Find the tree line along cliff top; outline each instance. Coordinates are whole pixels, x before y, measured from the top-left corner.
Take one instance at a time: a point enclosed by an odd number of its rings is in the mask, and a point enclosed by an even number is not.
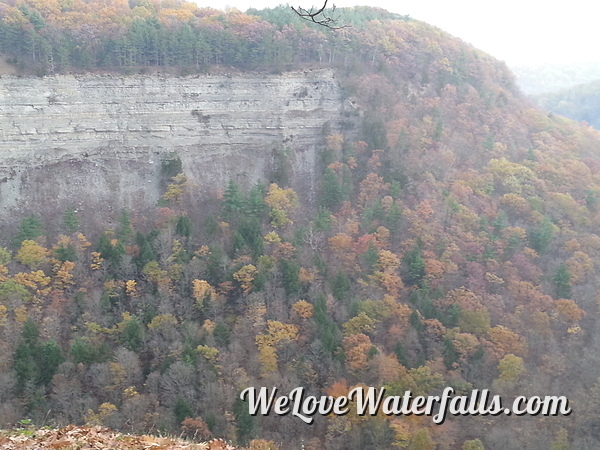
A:
[[[0,51],[17,70],[24,73],[41,75],[78,71],[136,71],[154,68],[177,68],[184,73],[206,70],[211,66],[218,65],[249,70],[282,70],[310,65],[335,65],[349,67],[358,62],[376,64],[396,58],[410,47],[419,46],[433,56],[431,61],[414,61],[415,64],[435,64],[436,55],[447,60],[437,61],[443,65],[454,59],[447,51],[458,51],[457,42],[438,30],[423,23],[376,8],[360,7],[337,10],[338,21],[349,27],[339,30],[331,30],[302,20],[289,8],[282,6],[273,9],[223,12],[182,1],[118,1],[86,2],[79,0],[38,2],[34,1],[11,0],[0,4]]]

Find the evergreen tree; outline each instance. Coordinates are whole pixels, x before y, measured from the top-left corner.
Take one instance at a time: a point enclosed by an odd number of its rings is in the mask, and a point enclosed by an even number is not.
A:
[[[177,423],[180,424],[187,418],[191,418],[194,416],[192,408],[186,400],[178,396],[173,407],[173,413],[175,417]]]
[[[391,206],[388,212],[384,222],[386,227],[393,235],[397,232],[401,222],[402,216],[402,211],[398,205],[394,202]]]
[[[122,337],[126,347],[132,351],[136,352],[139,351],[142,346],[143,342],[144,327],[141,323],[136,317],[132,317],[131,320],[127,321],[124,329]]]
[[[399,361],[403,366],[408,367],[409,367],[408,359],[407,358],[406,351],[402,343],[398,342],[394,348],[394,352]]]
[[[134,262],[139,269],[141,270],[148,262],[156,260],[156,256],[150,244],[146,238],[143,238],[139,253],[134,259]]]
[[[260,220],[263,214],[266,210],[266,205],[264,201],[264,197],[266,193],[265,185],[261,183],[256,185],[249,191],[248,196],[245,203],[244,209],[247,215],[253,218]]]
[[[552,223],[549,218],[545,218],[541,225],[535,228],[528,230],[528,239],[532,248],[541,254],[546,252],[549,248],[549,247],[554,235],[554,227]]]
[[[561,263],[558,268],[553,278],[554,284],[555,284],[556,296],[559,299],[571,299],[571,276],[569,268],[566,263]]]
[[[324,295],[320,294],[314,304],[314,319],[317,325],[318,336],[323,346],[323,349],[328,352],[333,354],[340,348],[341,338],[341,333],[339,328],[335,322],[328,316],[327,312],[326,299]]]
[[[62,245],[54,249],[54,255],[58,260],[62,262],[69,261],[73,262],[77,261],[76,249],[72,243],[67,245]]]
[[[218,321],[215,326],[213,331],[213,335],[217,344],[223,347],[227,347],[230,342],[230,335],[231,333],[229,328],[223,321]]]
[[[26,385],[47,385],[52,379],[59,365],[64,361],[64,357],[60,348],[54,341],[40,343],[39,329],[33,320],[30,317],[23,326],[21,333],[20,341],[13,355],[13,368],[15,372],[17,381],[17,390],[22,392]]]
[[[78,231],[80,226],[80,222],[76,212],[73,208],[69,207],[65,212],[63,218],[63,223],[66,229],[70,233],[74,233]]]
[[[404,256],[402,260],[402,276],[404,283],[411,285],[417,285],[422,281],[425,276],[425,262],[422,256],[421,249],[416,245],[412,250],[408,251]]]
[[[343,301],[347,301],[351,291],[351,284],[349,279],[345,272],[339,271],[334,278],[332,282],[332,293],[334,297],[338,300]]]
[[[443,348],[444,362],[448,370],[454,370],[454,364],[458,359],[458,354],[455,349],[452,340],[448,338],[445,338],[443,344]]]
[[[235,218],[243,209],[244,205],[244,197],[238,185],[231,179],[223,195],[223,217],[227,220],[231,220]]]
[[[124,209],[123,209],[119,215],[117,231],[117,237],[119,241],[126,245],[130,243],[133,236],[133,231],[130,212]]]
[[[88,366],[94,363],[100,363],[106,361],[110,355],[110,350],[106,344],[104,343],[97,345],[87,338],[84,337],[80,338],[76,338],[71,345],[70,350],[70,354],[73,361],[77,364],[81,363]]]
[[[295,295],[299,293],[300,289],[299,272],[300,268],[297,264],[291,261],[284,259],[280,260],[280,269],[282,277],[283,286],[285,290],[287,295]]]
[[[119,240],[115,244],[106,233],[103,233],[100,238],[99,242],[97,246],[97,250],[101,255],[101,257],[107,261],[111,270],[114,275],[117,275],[121,267],[123,257],[126,253],[125,248]]]
[[[14,240],[14,244],[18,247],[25,240],[34,240],[39,237],[44,235],[44,231],[43,224],[41,219],[38,215],[32,214],[23,219],[19,227],[19,231],[17,235]]]
[[[332,215],[330,210],[324,207],[319,207],[316,217],[313,223],[314,223],[315,231],[329,231],[331,227],[331,223],[332,221],[331,217]]]
[[[254,434],[256,423],[255,425],[256,418],[249,414],[248,406],[246,402],[241,399],[239,393],[235,400],[233,410],[237,431],[238,444],[243,445],[247,445],[252,438]]]
[[[322,187],[321,185],[320,203],[323,208],[334,209],[341,203],[343,196],[342,186],[335,172],[331,169],[327,168],[323,176]]]
[[[434,450],[436,446],[433,441],[427,428],[422,428],[414,434],[412,438],[409,446],[409,450]]]
[[[366,268],[365,271],[368,274],[372,274],[377,264],[379,257],[379,252],[376,246],[370,243],[367,251],[362,255],[362,259]]]
[[[189,237],[191,234],[192,224],[190,219],[187,215],[183,215],[178,217],[176,224],[175,232],[179,235],[185,237]]]

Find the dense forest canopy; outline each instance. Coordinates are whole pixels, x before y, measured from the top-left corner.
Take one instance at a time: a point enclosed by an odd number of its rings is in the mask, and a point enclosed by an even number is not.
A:
[[[231,70],[283,70],[332,64],[344,90],[362,109],[358,127],[349,121],[339,134],[323,124],[316,206],[290,184],[294,171],[281,151],[275,171],[253,187],[232,182],[217,196],[201,205],[177,155],[163,161],[164,196],[146,221],[124,209],[98,230],[81,229],[79,213],[66,201],[60,217],[40,217],[34,209],[26,212],[16,234],[0,237],[0,424],[11,425],[27,417],[37,424],[100,424],[129,432],[180,433],[203,440],[215,435],[258,450],[282,443],[284,448],[536,449],[599,448],[600,352],[598,309],[600,302],[600,135],[593,129],[541,113],[522,98],[507,67],[436,28],[377,9],[359,8],[338,11],[350,28],[333,31],[309,25],[286,8],[224,13],[181,2],[101,2],[28,0],[0,4],[1,50],[22,73],[51,74],[74,71],[139,71],[163,68],[185,74],[226,66]],[[252,417],[237,395],[248,386],[277,386],[284,392],[303,385],[313,395],[343,395],[359,384],[387,387],[390,393],[438,394],[447,385],[461,393],[488,388],[510,400],[518,395],[568,395],[574,412],[570,417],[451,417],[442,425],[434,425],[429,417],[318,416],[310,427],[289,416]],[[50,223],[62,233],[46,233]]]
[[[102,69],[113,70],[144,67],[178,67],[196,71],[215,64],[247,69],[270,69],[279,70],[308,63],[330,63],[360,48],[361,35],[370,35],[375,21],[401,18],[383,10],[368,8],[341,10],[338,20],[354,29],[343,33],[333,33],[326,28],[305,22],[285,6],[259,11],[251,10],[246,14],[234,9],[225,13],[211,8],[200,8],[193,3],[174,0],[165,2],[140,1],[88,2],[78,1],[22,2],[0,3],[0,51],[11,57],[12,62],[20,68],[36,67],[39,73],[55,73],[69,71]],[[364,48],[365,52],[381,50]]]

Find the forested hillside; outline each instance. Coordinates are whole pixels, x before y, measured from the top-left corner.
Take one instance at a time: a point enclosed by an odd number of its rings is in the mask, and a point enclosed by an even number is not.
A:
[[[358,127],[349,119],[340,134],[323,124],[316,202],[289,184],[295,169],[281,152],[271,176],[251,187],[234,182],[208,201],[198,202],[201,187],[189,183],[177,154],[162,162],[165,195],[146,218],[123,209],[93,229],[80,229],[81,216],[67,200],[55,216],[42,216],[31,206],[14,235],[0,237],[0,422],[5,427],[27,418],[39,425],[101,425],[128,432],[181,434],[202,441],[218,437],[253,448],[358,449],[500,449],[597,448],[600,393],[599,289],[600,235],[600,133],[537,110],[520,95],[507,68],[487,55],[427,24],[372,9],[341,10],[341,21],[353,26],[335,31],[307,25],[286,9],[222,13],[179,2],[83,2],[75,0],[16,1],[0,5],[2,51],[23,75],[76,71],[174,71],[183,75],[206,70],[277,70],[332,66],[345,93],[361,110]],[[509,400],[519,395],[568,395],[574,413],[567,417],[489,416],[451,417],[441,426],[426,417],[317,416],[310,426],[289,415],[251,416],[238,394],[248,386],[278,386],[283,393],[303,385],[312,395],[343,395],[358,384],[387,388],[389,393],[439,394],[446,385],[465,395],[475,388],[491,390]],[[62,233],[46,233],[60,226]]]
[[[309,63],[332,63],[354,59],[353,52],[359,51],[365,59],[373,59],[392,49],[393,42],[380,41],[373,33],[379,19],[401,18],[382,10],[366,8],[344,11],[339,22],[360,27],[339,33],[330,33],[326,28],[315,25],[309,26],[286,7],[254,12],[251,16],[234,9],[226,13],[177,0],[165,1],[110,1],[95,2],[73,1],[61,2],[52,0],[48,2],[9,2],[0,4],[0,50],[18,70],[39,75],[76,71],[101,70],[129,72],[146,71],[150,68],[177,69],[183,74],[209,69],[211,65],[222,65],[240,69],[281,70],[296,67],[306,68]],[[424,25],[413,22],[417,28]]]
[[[600,81],[593,82],[579,85],[572,88],[543,94],[532,97],[533,101],[541,108],[549,112],[562,115],[576,121],[584,121],[595,128],[600,130]]]

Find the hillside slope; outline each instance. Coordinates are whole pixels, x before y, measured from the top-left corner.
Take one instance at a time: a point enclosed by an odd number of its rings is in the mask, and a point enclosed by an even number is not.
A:
[[[575,121],[584,121],[596,129],[600,129],[600,81],[594,81],[589,83],[578,85],[569,89],[562,90],[554,92],[550,92],[532,97],[533,102],[544,110],[552,113],[559,114]]]
[[[500,448],[504,449],[597,448],[600,343],[598,335],[600,240],[600,135],[593,129],[539,111],[522,97],[505,65],[431,26],[376,10],[359,8],[342,12],[352,27],[334,31],[311,28],[286,15],[288,9],[219,13],[184,3],[107,4],[106,14],[90,15],[84,3],[36,5],[27,2],[3,6],[2,32],[22,33],[41,45],[18,55],[22,70],[190,70],[259,69],[264,70],[330,68],[352,110],[341,116],[338,127],[326,123],[314,132],[314,196],[300,185],[295,152],[274,153],[262,180],[233,180],[216,193],[193,181],[203,167],[176,150],[165,160],[160,199],[141,213],[116,199],[111,213],[92,223],[66,200],[40,215],[43,205],[30,204],[18,229],[1,237],[7,249],[0,249],[0,349],[0,423],[11,424],[27,416],[35,422],[96,424],[134,432],[198,430],[197,440],[217,436],[244,445],[259,437],[285,448],[348,449],[408,447],[413,449]],[[467,396],[474,389],[490,389],[509,402],[517,396],[567,395],[574,413],[568,416],[452,416],[441,426],[427,416],[317,416],[310,427],[291,415],[251,416],[238,394],[249,386],[276,386],[284,393],[302,385],[312,395],[345,395],[356,385],[385,386],[390,394],[440,395],[446,385]],[[81,23],[66,19],[76,13],[97,26],[86,61],[68,39]],[[184,35],[193,37],[197,52],[177,51]],[[114,154],[129,150],[116,144]],[[202,55],[191,63],[185,55]]]

